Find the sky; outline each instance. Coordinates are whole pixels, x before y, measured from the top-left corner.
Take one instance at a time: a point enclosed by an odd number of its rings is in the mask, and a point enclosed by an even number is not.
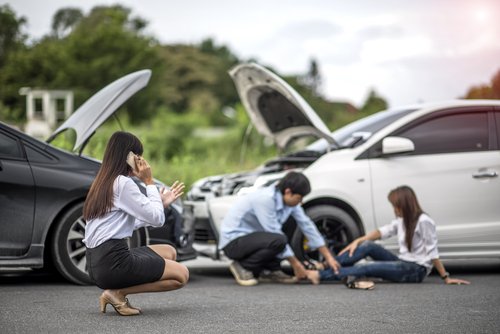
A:
[[[116,1],[96,0],[73,1],[63,0],[0,0],[0,4],[9,4],[19,16],[25,16],[28,21],[26,32],[33,41],[50,32],[52,17],[57,10],[66,7],[79,7],[86,14],[96,5],[120,4],[131,9],[133,14],[149,21],[147,32],[164,44],[177,43],[195,44],[211,37],[218,45],[225,45],[242,60],[254,59],[260,64],[274,68],[282,75],[302,74],[307,72],[311,59],[316,59],[322,78],[321,93],[330,100],[349,102],[360,107],[372,88],[392,106],[459,98],[473,85],[489,84],[494,74],[500,70],[500,1],[496,0],[322,0],[255,0],[251,1],[233,0],[185,0],[181,1],[163,0],[120,0]]]

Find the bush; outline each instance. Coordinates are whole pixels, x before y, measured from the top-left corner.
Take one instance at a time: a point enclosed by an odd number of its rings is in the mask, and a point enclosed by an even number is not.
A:
[[[242,153],[243,142],[249,121],[240,106],[236,119],[230,120],[230,124],[225,127],[222,135],[208,138],[204,137],[194,136],[195,129],[207,127],[209,122],[195,113],[189,113],[181,115],[165,109],[158,110],[155,117],[146,123],[138,125],[131,124],[125,111],[119,111],[120,123],[124,130],[132,133],[140,139],[144,146],[144,156],[151,164],[154,177],[170,185],[176,180],[183,181],[188,189],[197,180],[205,176],[229,173],[253,169],[269,158],[277,155],[276,148],[265,146],[262,138],[254,129],[246,140],[244,155]],[[84,150],[84,154],[102,160],[107,142],[113,133],[122,127],[112,118],[99,128]],[[58,139],[57,146],[67,149],[73,146]],[[62,136],[70,141],[75,139],[71,136]]]

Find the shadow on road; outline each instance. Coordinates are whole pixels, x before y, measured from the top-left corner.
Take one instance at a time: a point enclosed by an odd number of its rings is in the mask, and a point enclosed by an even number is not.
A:
[[[500,273],[500,258],[498,259],[487,259],[465,260],[443,260],[444,265],[449,272],[453,272],[453,274],[496,274]]]
[[[56,272],[52,271],[40,270],[33,270],[15,271],[10,269],[8,270],[0,270],[0,284],[25,284],[29,283],[44,284],[56,284],[67,283],[67,281],[60,275]]]
[[[15,284],[64,284],[68,283],[64,278],[57,273],[52,271],[39,270],[25,271],[18,271],[10,270],[0,270],[0,284],[4,285]],[[486,259],[482,260],[449,260],[443,261],[447,270],[454,275],[475,275],[500,274],[500,259],[496,260]],[[218,265],[212,265],[189,267],[191,278],[195,280],[205,277],[210,277],[214,278],[231,276],[228,268],[224,265],[216,264]],[[436,275],[435,270],[430,275]]]

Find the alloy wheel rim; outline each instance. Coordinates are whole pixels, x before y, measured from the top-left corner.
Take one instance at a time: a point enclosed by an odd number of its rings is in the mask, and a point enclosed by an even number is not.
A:
[[[75,267],[76,268],[83,273],[87,274],[86,265],[86,248],[83,242],[85,231],[86,222],[83,218],[83,216],[80,216],[74,221],[69,230],[66,240],[67,253],[70,260]]]
[[[347,226],[341,221],[334,219],[330,217],[320,217],[314,221],[320,233],[326,241],[326,245],[332,253],[332,254],[336,255],[341,250],[349,244],[349,232]],[[323,256],[317,251],[312,251],[308,250],[305,244],[306,240],[304,237],[304,253],[306,258],[313,259],[320,261],[320,262],[324,260]]]

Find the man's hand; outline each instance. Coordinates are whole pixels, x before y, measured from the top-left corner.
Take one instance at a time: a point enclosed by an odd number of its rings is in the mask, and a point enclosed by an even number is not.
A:
[[[307,273],[305,267],[301,264],[297,265],[299,266],[294,266],[292,267],[294,272],[294,276],[298,278],[297,279],[301,280],[302,279],[307,278]]]
[[[326,246],[322,246],[318,248],[319,251],[323,256],[327,265],[337,274],[339,273],[339,270],[341,266],[336,260],[331,253],[329,249]]]
[[[333,257],[326,261],[329,267],[332,268],[336,275],[337,274],[338,274],[341,266]]]
[[[292,268],[294,272],[294,276],[299,280],[306,278],[307,278],[307,273],[305,268],[301,262],[294,256],[290,257],[287,258],[287,259],[292,267]]]

